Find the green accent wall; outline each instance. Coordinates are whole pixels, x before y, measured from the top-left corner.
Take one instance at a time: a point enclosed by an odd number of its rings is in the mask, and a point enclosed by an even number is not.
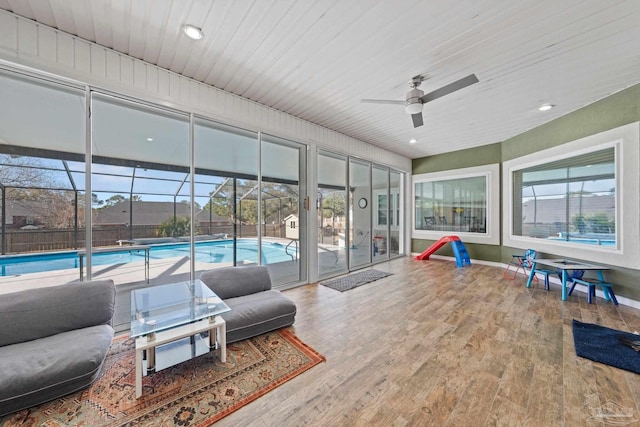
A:
[[[501,142],[484,146],[412,160],[412,171],[413,175],[499,163],[579,139],[640,120],[640,83],[540,126]],[[640,270],[627,269],[616,267],[606,273],[606,279],[615,284],[614,291],[619,295],[640,301]],[[513,253],[521,253],[523,249],[515,249],[510,247],[465,243],[471,258],[495,262],[508,263]],[[435,241],[422,239],[411,239],[412,252],[421,252],[430,246]],[[446,245],[437,252],[438,255],[453,256],[450,245]],[[557,257],[561,254],[539,254],[543,257]],[[640,242],[640,236],[634,236],[634,240]]]
[[[501,143],[496,143],[490,145],[431,156],[412,160],[412,173],[413,175],[443,171],[484,165],[500,163],[502,158],[501,147]]]
[[[640,84],[638,84],[545,124],[504,141],[501,145],[502,149],[502,162],[506,161],[595,134],[640,120]]]

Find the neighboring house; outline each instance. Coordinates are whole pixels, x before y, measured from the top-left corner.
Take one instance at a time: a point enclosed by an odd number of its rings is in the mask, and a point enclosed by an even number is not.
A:
[[[179,217],[190,216],[189,204],[183,203],[163,202],[144,201],[123,201],[110,206],[95,210],[94,211],[93,221],[95,225],[101,225],[128,224],[152,226],[158,225],[171,218],[175,215]],[[227,225],[231,223],[228,219],[222,218],[213,213],[210,215],[209,211],[199,210],[196,214],[196,222],[202,226],[209,225],[210,221],[214,225]],[[130,214],[130,208],[132,208],[133,215]]]
[[[564,216],[567,200],[566,198],[555,198],[553,199],[546,199],[530,200],[524,203],[522,213],[523,223],[549,224],[562,223],[567,222]],[[569,211],[576,215],[580,214],[584,216],[596,213],[605,213],[611,218],[615,218],[615,197],[611,195],[604,196],[586,196],[581,198],[572,196],[569,200]]]
[[[546,199],[530,200],[523,204],[522,217],[523,235],[545,238],[566,231],[567,218],[565,217],[567,198]],[[615,217],[615,197],[611,195],[598,196],[572,197],[568,199],[570,216],[568,222],[570,227],[574,227],[574,218],[581,214],[584,218],[594,214],[606,214],[612,221]],[[611,234],[615,230],[594,230],[587,227],[579,232],[598,231]]]
[[[40,201],[30,200],[7,200],[5,209],[6,215],[6,227],[9,229],[19,229],[26,226],[34,226],[40,228],[43,226],[44,220],[41,213],[47,211],[46,203]]]

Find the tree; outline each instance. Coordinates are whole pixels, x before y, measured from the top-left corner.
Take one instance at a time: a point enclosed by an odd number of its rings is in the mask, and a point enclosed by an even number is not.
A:
[[[103,207],[110,207],[122,202],[129,201],[130,199],[120,194],[115,194],[106,199],[106,200]],[[137,195],[132,195],[131,200],[134,201],[140,201],[142,200],[141,196]]]
[[[75,197],[73,192],[67,191],[62,192],[52,192],[49,194],[46,213],[43,219],[43,223],[47,228],[56,229],[69,229],[74,227],[76,215],[75,208]],[[84,226],[84,209],[80,208],[78,211],[78,222],[79,226]]]
[[[585,216],[585,221],[588,226],[589,230],[594,233],[611,233],[614,231],[615,227],[614,221],[610,220],[606,213],[593,213]]]
[[[239,221],[250,224],[280,222],[290,214],[298,212],[298,195],[294,188],[286,184],[274,183],[262,183],[262,220],[258,220],[257,187],[257,181],[243,180],[238,183],[238,191],[236,205],[237,211],[235,216],[233,211],[234,195],[231,186],[227,184],[224,189],[219,188],[210,193],[211,197],[203,209],[212,212],[218,216],[232,220],[236,216]]]
[[[105,207],[109,206],[113,206],[117,204],[126,200],[127,200],[125,197],[119,194],[114,194],[116,195],[113,195],[107,199],[106,200],[104,205]]]
[[[99,199],[98,195],[96,193],[92,193],[92,205],[95,206],[100,206],[104,204],[104,201]]]
[[[292,187],[286,184],[272,183],[263,183],[262,191],[263,203],[263,208],[262,215],[265,223],[281,223],[285,218],[291,214],[298,214],[298,205],[299,199],[297,191],[297,187]]]
[[[344,192],[333,192],[327,196],[323,199],[322,208],[324,218],[341,217],[345,215],[346,209],[346,204],[344,194]]]
[[[572,223],[574,231],[578,231],[581,235],[585,232],[586,228],[586,224],[585,219],[583,215],[575,215],[572,219]]]
[[[572,219],[573,228],[582,234],[587,232],[596,233],[611,233],[615,232],[615,224],[614,220],[610,219],[607,214],[602,212],[600,213],[593,213],[586,215],[575,215]]]
[[[61,188],[68,187],[68,183],[63,184],[59,182],[51,169],[45,167],[44,163],[40,158],[24,156],[4,154],[0,154],[0,161],[4,166],[0,170],[0,183],[6,187],[18,187],[26,189],[41,188]]]
[[[190,218],[187,216],[181,216],[179,217],[172,217],[161,223],[156,230],[156,234],[161,237],[171,237],[190,236]],[[198,228],[196,225],[195,235],[199,234]]]
[[[228,197],[214,197],[209,199],[208,203],[204,206],[203,210],[210,211],[216,215],[223,218],[231,219],[233,218],[232,209],[231,210],[232,204]]]

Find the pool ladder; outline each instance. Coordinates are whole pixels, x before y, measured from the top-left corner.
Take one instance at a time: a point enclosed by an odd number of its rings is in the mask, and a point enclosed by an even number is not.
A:
[[[291,257],[293,262],[297,260],[298,246],[298,241],[296,240],[291,240],[287,245],[285,248],[285,253]],[[293,254],[289,253],[289,248],[293,243],[295,247],[295,254]]]

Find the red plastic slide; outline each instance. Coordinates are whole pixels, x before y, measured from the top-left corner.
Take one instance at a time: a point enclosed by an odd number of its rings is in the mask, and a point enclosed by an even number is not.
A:
[[[444,245],[453,241],[458,241],[460,240],[458,236],[444,236],[419,255],[414,258],[417,260],[428,260],[431,255]]]

